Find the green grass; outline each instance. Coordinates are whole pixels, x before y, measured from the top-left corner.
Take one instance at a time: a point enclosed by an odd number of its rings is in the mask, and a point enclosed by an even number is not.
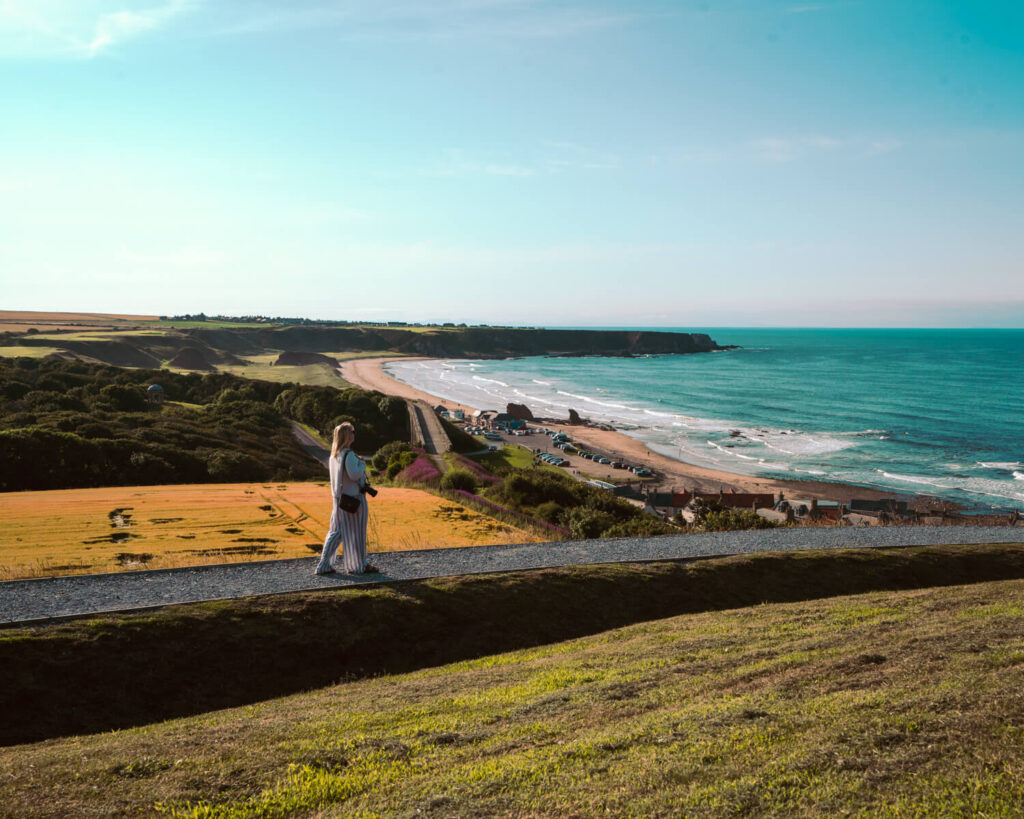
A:
[[[341,378],[331,366],[322,363],[296,366],[276,366],[272,364],[278,358],[278,351],[249,357],[246,364],[236,365],[217,365],[217,372],[224,372],[241,377],[278,383],[294,383],[315,386],[332,386],[338,388],[345,388],[351,386],[348,382]],[[167,366],[166,361],[164,367],[172,372],[187,373],[192,371]]]
[[[1019,816],[1024,797],[1024,651],[1024,580],[893,591],[693,613],[627,625],[566,641],[557,620],[546,620],[552,641],[536,631],[528,637],[538,643],[503,653],[481,653],[444,666],[345,682],[314,691],[146,727],[0,750],[0,811],[13,816],[166,814],[180,816],[823,816]],[[1010,558],[1008,550],[983,546],[972,563],[966,548],[733,559],[690,566],[698,575],[685,594],[734,594],[725,584],[792,577],[785,594],[809,593],[812,567],[823,570],[823,589],[832,590],[839,579],[878,582],[897,569],[904,583],[936,574],[955,580]],[[534,607],[540,592],[567,607],[574,593],[603,595],[590,624],[612,620],[627,598],[606,595],[619,584],[634,597],[658,598],[682,578],[667,566],[582,569],[433,583],[430,608],[449,606],[433,639],[439,646],[460,638],[466,622],[450,617],[465,604],[467,616],[483,613],[485,630],[499,625],[488,605],[496,588],[516,586],[519,597],[499,595],[507,606]],[[403,600],[410,615],[421,614],[427,599],[407,588],[353,593],[352,603],[344,619],[324,619],[313,610],[281,609],[280,632],[317,631],[323,663],[340,652],[372,658],[389,641],[416,652],[426,638],[412,626],[366,639],[366,625]],[[255,612],[223,602],[207,609],[245,632]],[[94,631],[93,644],[129,623],[124,617],[58,627]],[[68,705],[88,692],[65,680]],[[37,638],[9,631],[0,645]],[[192,665],[187,686],[199,684],[202,662]],[[522,618],[492,636],[500,645]],[[295,669],[289,656],[278,656],[279,666]],[[239,667],[238,679],[262,670]],[[257,650],[278,651],[272,638]],[[161,614],[141,618],[152,627]]]
[[[526,469],[533,468],[534,453],[526,446],[506,443],[501,450],[470,456],[476,461],[493,473],[497,474],[505,472],[511,469]],[[541,468],[564,473],[564,470],[554,467],[542,462],[537,468]],[[482,447],[494,443],[483,438],[479,437]]]
[[[20,357],[33,358],[43,358],[53,353],[58,353],[62,351],[61,349],[56,347],[16,346],[0,346],[0,357],[7,358],[16,358]]]
[[[780,553],[693,562],[579,567],[386,585],[374,588],[274,596],[174,607],[143,614],[89,618],[48,627],[0,630],[0,743],[21,742],[79,732],[106,730],[252,702],[325,685],[341,678],[403,672],[502,651],[577,637],[636,622],[685,613],[872,590],[1024,577],[1024,547],[988,546]],[[53,708],[69,690],[76,692],[75,708]]]

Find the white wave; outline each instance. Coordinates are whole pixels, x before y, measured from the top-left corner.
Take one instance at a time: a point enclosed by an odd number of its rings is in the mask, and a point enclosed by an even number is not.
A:
[[[539,385],[546,386],[551,386],[553,382],[548,382],[541,380],[536,379],[532,379],[532,382]]]
[[[1024,468],[1024,464],[1015,461],[1013,462],[977,462],[978,465],[985,468],[994,469],[1016,470],[1019,469]]]
[[[1020,481],[1024,481],[1024,472],[1018,471],[1013,472],[1014,479]]]
[[[787,434],[786,436],[766,435],[763,442],[766,447],[795,456],[819,455],[837,452],[856,446],[855,443],[825,436],[816,437],[809,434]]]
[[[911,476],[889,473],[880,469],[877,471],[884,476],[893,480],[897,480],[910,483],[928,485],[947,490],[954,488],[941,483],[937,483],[931,479],[919,476]]]
[[[706,442],[708,446],[720,451],[729,456],[749,461],[758,461],[759,459],[754,457],[745,455],[741,453],[733,451],[731,448],[724,447],[712,441],[709,440]]]
[[[478,380],[482,382],[486,382],[495,384],[502,387],[509,387],[510,385],[506,383],[499,380],[486,378],[481,376],[474,375],[473,378],[474,380]]]

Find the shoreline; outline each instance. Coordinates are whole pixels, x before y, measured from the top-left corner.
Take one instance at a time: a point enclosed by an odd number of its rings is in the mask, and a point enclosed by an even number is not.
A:
[[[619,431],[584,425],[571,425],[563,421],[538,418],[534,423],[562,432],[602,453],[630,463],[637,463],[652,469],[663,478],[656,483],[661,491],[729,492],[785,494],[788,498],[832,500],[847,504],[853,498],[873,500],[892,498],[911,499],[953,511],[960,508],[956,503],[934,497],[841,483],[755,477],[688,464],[649,449],[644,443]],[[407,357],[394,356],[340,360],[339,371],[341,377],[358,387],[413,400],[425,400],[433,406],[440,404],[453,408],[460,408],[469,413],[480,409],[436,396],[397,380],[385,373],[382,366],[391,361],[433,360],[427,356]],[[607,477],[621,483],[626,475],[620,470],[607,470]],[[586,472],[592,475],[603,468],[584,460]],[[516,441],[529,448],[537,436],[528,436],[524,441]]]

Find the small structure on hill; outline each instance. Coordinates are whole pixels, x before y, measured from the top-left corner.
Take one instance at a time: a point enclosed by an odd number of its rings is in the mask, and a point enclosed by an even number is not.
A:
[[[147,402],[154,405],[158,405],[163,403],[165,399],[165,394],[161,385],[157,384],[150,384],[146,391],[146,396]]]

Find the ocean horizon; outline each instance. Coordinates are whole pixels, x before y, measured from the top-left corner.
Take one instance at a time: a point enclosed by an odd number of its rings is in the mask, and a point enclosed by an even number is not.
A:
[[[1024,370],[1024,330],[975,329],[689,328],[576,328],[708,333],[719,345],[737,345],[739,349],[704,354],[605,358],[534,357],[500,360],[395,361],[385,366],[390,376],[447,400],[482,408],[503,409],[508,402],[525,403],[536,416],[566,418],[571,407],[584,418],[607,423],[665,455],[687,463],[753,476],[848,483],[905,494],[924,494],[951,500],[977,511],[1008,510],[1024,503],[1024,419],[1020,378]]]

